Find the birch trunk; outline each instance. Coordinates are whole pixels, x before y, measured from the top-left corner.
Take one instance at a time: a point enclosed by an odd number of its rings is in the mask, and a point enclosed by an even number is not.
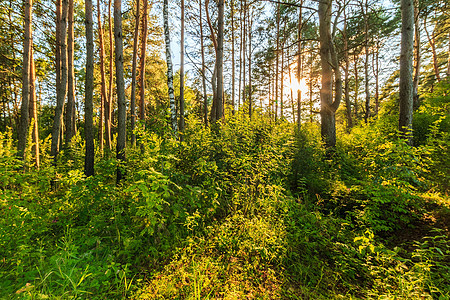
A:
[[[170,47],[169,21],[168,8],[168,0],[164,0],[163,11],[164,24],[164,28],[166,51],[167,74],[168,86],[169,102],[169,106],[171,118],[171,124],[173,132],[176,134],[178,130],[177,121],[176,110],[176,106],[174,93],[173,80],[173,70],[171,54]]]
[[[184,90],[184,46],[185,16],[185,9],[184,0],[181,0],[181,31],[180,54],[180,132],[183,132],[185,127],[184,112],[185,107]],[[181,135],[179,140],[183,141],[183,135]]]
[[[205,63],[204,42],[203,30],[202,11],[202,0],[199,0],[199,11],[200,17],[199,15],[200,23],[200,36],[201,48],[202,70],[202,75],[203,97],[203,111],[205,126],[207,126],[208,122],[208,110],[207,97],[206,84]]]

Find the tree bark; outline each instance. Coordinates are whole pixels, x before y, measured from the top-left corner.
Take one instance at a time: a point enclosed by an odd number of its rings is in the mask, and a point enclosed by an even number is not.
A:
[[[142,27],[142,39],[141,43],[140,62],[140,110],[139,108],[140,115],[140,119],[143,123],[145,120],[145,81],[145,77],[146,55],[146,49],[148,33],[148,0],[143,0],[144,2],[143,10]]]
[[[349,71],[350,67],[349,56],[349,50],[347,30],[347,23],[346,8],[344,8],[344,13],[343,11],[344,17],[343,33],[344,49],[344,53],[345,67],[344,72],[345,72],[344,76],[345,84],[344,95],[346,107],[347,127],[348,132],[353,126],[352,114],[351,111],[350,92]]]
[[[378,117],[379,107],[379,74],[380,70],[379,53],[381,47],[380,42],[381,41],[377,40],[376,47],[376,51],[373,56],[373,58],[375,62],[373,67],[374,71],[375,81],[375,93],[374,97],[375,105],[375,110],[374,112],[376,117]]]
[[[279,64],[280,38],[280,11],[281,5],[279,4],[277,5],[276,26],[276,54],[275,75],[275,108],[274,115],[275,121],[277,120],[278,112],[278,93],[279,87],[278,83],[279,75]]]
[[[232,57],[232,97],[231,101],[232,109],[232,113],[234,116],[235,112],[235,39],[234,10],[234,0],[231,0],[230,8],[231,12],[231,41],[232,47],[231,51]]]
[[[185,15],[185,9],[184,0],[181,0],[181,30],[180,53],[180,132],[184,132],[185,125],[184,112],[185,108],[184,89],[184,49],[185,45],[184,47]],[[180,135],[180,140],[183,141],[183,134]]]
[[[86,142],[85,157],[85,165],[84,172],[87,177],[94,175],[94,144],[93,121],[93,97],[94,85],[93,81],[94,63],[94,52],[93,29],[93,21],[92,10],[93,12],[92,0],[85,0],[85,9],[86,41],[86,66],[85,89],[85,138]]]
[[[303,25],[302,16],[302,12],[303,0],[301,0],[300,3],[299,11],[298,24],[298,50],[297,71],[297,79],[300,87],[300,83],[302,78],[302,43],[301,45],[302,39],[302,29]],[[297,126],[300,131],[301,128],[301,116],[302,96],[302,92],[300,88],[299,88],[297,92]],[[295,121],[295,116],[294,118],[294,123]]]
[[[420,33],[420,29],[419,25],[420,21],[419,16],[419,0],[414,0],[414,24],[415,28],[414,43],[414,73],[413,84],[414,88],[413,103],[414,108],[418,108],[419,104],[419,99],[418,90],[420,79],[421,58],[420,39],[421,38]]]
[[[321,134],[327,148],[335,147],[336,143],[335,114],[340,102],[339,95],[339,85],[342,93],[342,83],[340,79],[339,64],[338,66],[331,33],[332,0],[327,0],[319,2],[319,29],[320,51],[322,74],[322,85],[320,93],[321,103]],[[333,66],[336,79],[336,98],[333,102]]]
[[[204,42],[203,28],[202,11],[202,0],[199,0],[199,5],[200,33],[201,50],[202,68],[202,75],[203,97],[203,109],[204,121],[206,127],[208,123],[208,110],[207,95],[206,84],[205,63]]]
[[[123,38],[122,29],[121,0],[114,0],[114,26],[115,48],[116,83],[117,93],[118,115],[118,131],[116,153],[116,157],[120,162],[124,162],[126,158],[125,150],[126,146],[126,106],[125,91],[123,57]],[[119,166],[117,173],[117,184],[125,177],[125,171]]]
[[[223,95],[224,91],[223,84],[223,61],[224,45],[223,47],[224,39],[224,0],[218,0],[218,28],[217,45],[218,45],[216,61],[217,77],[217,101],[216,120],[219,120],[223,118]]]
[[[370,114],[370,100],[369,79],[369,37],[368,8],[368,2],[369,1],[365,0],[365,5],[363,9],[364,13],[365,35],[365,47],[364,45],[365,51],[365,59],[364,63],[365,79],[365,113],[364,120],[367,125]]]
[[[26,146],[27,142],[29,126],[29,115],[30,93],[30,76],[31,62],[32,40],[32,0],[26,0],[24,8],[24,30],[23,53],[22,83],[22,93],[21,114],[18,133],[18,154],[19,158],[23,159]]]
[[[131,132],[132,130],[131,141],[133,147],[136,146],[135,123],[136,125],[136,94],[137,60],[137,53],[139,37],[139,32],[140,10],[140,0],[136,0],[136,12],[135,21],[134,36],[133,47],[132,66],[132,70],[131,97],[130,102],[131,124]]]
[[[111,151],[111,128],[112,122],[113,100],[113,60],[114,62],[113,53],[113,31],[112,18],[111,9],[112,5],[111,0],[109,0],[108,7],[108,21],[110,42],[109,44],[110,48],[109,77],[110,75],[109,81],[109,85],[107,101],[105,103],[105,135],[106,147],[108,151]]]
[[[248,53],[249,57],[248,58],[249,64],[248,68],[249,74],[249,118],[253,117],[252,116],[252,109],[253,101],[252,94],[253,90],[252,83],[252,34],[253,14],[253,9],[251,12],[251,7],[248,12],[249,18],[248,22],[249,26],[248,33],[249,46]]]
[[[67,93],[67,43],[66,38],[67,26],[68,4],[68,0],[62,0],[62,5],[60,25],[60,36],[59,40],[60,46],[60,52],[61,80],[57,88],[57,95],[54,121],[52,131],[51,151],[51,155],[56,162],[60,148],[60,144],[62,141],[62,134],[61,134],[63,122],[63,115],[65,100]]]
[[[39,169],[40,165],[39,143],[38,120],[37,107],[36,90],[35,86],[36,78],[35,66],[33,54],[33,47],[31,47],[30,56],[30,64],[31,62],[30,71],[30,115],[32,119],[31,127],[32,133],[32,142],[33,144],[32,151],[34,154],[34,159],[36,168]]]
[[[75,86],[74,63],[74,0],[69,0],[68,15],[68,75],[68,97],[66,109],[66,135],[65,137],[66,147],[68,146],[76,132],[75,105]]]
[[[358,118],[358,105],[359,87],[359,82],[358,63],[358,55],[355,50],[354,55],[354,64],[355,82],[355,93],[354,98],[355,96],[354,103],[354,108],[355,122],[357,122]]]
[[[174,93],[173,80],[173,70],[170,46],[169,20],[168,9],[168,0],[164,0],[163,11],[164,25],[164,29],[166,49],[166,54],[167,72],[168,88],[169,100],[171,120],[171,124],[173,132],[176,134],[178,130],[177,121],[176,110],[176,106]]]
[[[399,106],[399,131],[402,133],[403,137],[407,139],[408,144],[412,145],[412,129],[413,107],[413,53],[414,31],[414,9],[413,0],[401,0],[401,15],[402,19],[401,34],[400,72],[400,78],[399,87],[400,91]]]
[[[104,137],[103,122],[103,118],[106,114],[105,113],[105,104],[107,100],[106,89],[106,82],[104,56],[105,58],[104,44],[103,31],[101,17],[101,11],[100,0],[97,0],[97,7],[98,7],[97,11],[98,29],[100,49],[100,62],[101,84],[101,105],[99,121],[99,140],[100,152],[103,153],[104,147]]]

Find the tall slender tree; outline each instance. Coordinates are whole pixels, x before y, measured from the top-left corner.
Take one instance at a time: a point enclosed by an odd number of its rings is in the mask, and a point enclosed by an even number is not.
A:
[[[99,138],[100,152],[103,153],[104,147],[104,130],[103,121],[105,113],[105,104],[107,100],[106,88],[105,61],[104,39],[102,23],[101,16],[101,11],[100,0],[97,0],[97,10],[98,32],[99,37],[100,55],[100,62],[101,84],[101,98],[99,124]]]
[[[112,122],[113,100],[113,64],[114,60],[113,57],[114,53],[113,48],[113,30],[111,9],[112,7],[112,0],[109,0],[108,5],[108,16],[109,38],[110,36],[109,43],[110,56],[109,59],[109,86],[107,100],[105,103],[105,136],[106,146],[109,152],[111,150],[111,128]]]
[[[177,121],[176,110],[176,106],[174,93],[173,78],[173,68],[171,55],[170,44],[169,18],[168,4],[168,0],[164,0],[163,6],[164,29],[166,52],[167,73],[168,87],[169,101],[169,105],[171,120],[171,124],[173,132],[176,134],[178,130]]]
[[[412,145],[412,129],[413,107],[413,54],[414,32],[414,9],[413,0],[401,0],[401,16],[402,20],[401,33],[401,51],[400,56],[399,101],[399,129],[410,145]]]
[[[60,66],[60,81],[56,88],[57,90],[56,96],[57,100],[52,131],[51,151],[51,155],[54,159],[56,161],[60,148],[60,144],[62,140],[63,112],[64,110],[65,100],[67,93],[67,43],[66,38],[67,28],[68,0],[62,0],[62,4],[61,13],[59,36]]]
[[[140,91],[140,108],[139,110],[141,123],[145,121],[145,79],[146,57],[147,38],[148,34],[148,0],[143,0],[143,6],[142,29],[141,40],[140,63],[140,87],[139,85]]]
[[[32,141],[33,145],[32,150],[34,157],[35,165],[38,170],[40,166],[40,157],[39,142],[38,119],[37,105],[36,88],[36,75],[34,57],[33,52],[33,47],[31,47],[30,56],[30,64],[31,62],[30,71],[30,113],[31,121],[30,128],[32,132]]]
[[[303,25],[302,14],[303,0],[301,0],[300,3],[299,9],[298,24],[298,44],[297,71],[297,79],[300,87],[300,83],[300,82],[302,78],[302,31]],[[299,131],[301,127],[301,116],[302,96],[302,92],[301,88],[299,88],[297,92],[297,124]]]
[[[235,29],[234,8],[234,0],[230,0],[231,20],[231,44],[232,50],[231,48],[232,60],[232,100],[231,98],[232,114],[236,113],[235,112]]]
[[[180,51],[180,132],[183,133],[185,125],[184,112],[185,108],[184,89],[184,51],[185,51],[184,47],[185,24],[185,9],[184,0],[181,0],[181,28]],[[180,139],[182,142],[183,138],[183,134],[181,134]]]
[[[22,94],[21,113],[18,136],[18,156],[22,159],[24,156],[24,151],[26,147],[27,140],[29,127],[29,115],[30,93],[30,76],[31,62],[32,40],[32,0],[26,0],[24,7],[24,30],[23,53],[22,83]]]
[[[202,0],[199,0],[199,13],[200,39],[202,68],[201,69],[202,75],[203,97],[203,112],[205,127],[208,123],[208,108],[207,97],[206,84],[205,63],[204,39],[203,30],[202,9]]]
[[[92,0],[85,0],[85,19],[86,41],[86,65],[85,88],[85,139],[86,143],[85,154],[85,163],[84,172],[87,177],[94,175],[94,149],[93,116],[93,108],[94,74],[94,50],[93,27],[93,18],[92,13],[93,9]]]
[[[421,43],[420,39],[421,39],[419,23],[420,25],[420,19],[419,0],[414,0],[414,24],[415,28],[414,43],[414,76],[413,80],[414,92],[413,99],[414,107],[418,107],[419,103],[419,99],[418,90],[420,79],[421,57]]]
[[[131,142],[134,147],[136,144],[135,126],[136,122],[136,100],[137,66],[137,53],[139,37],[140,5],[140,0],[137,0],[136,3],[135,27],[134,30],[133,51],[132,60],[132,71],[131,80],[132,78],[131,89],[130,109],[131,117]]]
[[[325,0],[320,2],[318,11],[319,15],[319,29],[320,51],[322,74],[322,86],[320,91],[321,107],[320,113],[321,115],[321,134],[326,146],[329,147],[335,147],[336,143],[335,113],[340,104],[339,89],[342,89],[342,85],[340,77],[339,68],[331,32],[332,0]],[[335,81],[336,87],[336,97],[333,102],[333,68],[334,70]]]
[[[125,90],[124,73],[123,44],[122,21],[122,14],[121,10],[122,0],[114,0],[114,26],[115,48],[116,83],[118,112],[118,133],[116,151],[116,157],[120,162],[124,162],[126,158],[125,152],[126,144],[126,107]],[[120,166],[117,171],[117,183],[125,177],[125,173]]]
[[[65,122],[66,126],[66,133],[65,137],[66,147],[67,147],[76,132],[76,117],[75,92],[75,85],[74,62],[74,0],[69,0],[68,5],[68,45],[67,49],[68,61],[68,91],[66,111],[66,118]]]
[[[223,77],[223,65],[224,43],[224,0],[218,0],[218,30],[217,41],[218,47],[216,59],[217,81],[217,93],[216,120],[222,119],[223,115],[223,99],[224,94]]]

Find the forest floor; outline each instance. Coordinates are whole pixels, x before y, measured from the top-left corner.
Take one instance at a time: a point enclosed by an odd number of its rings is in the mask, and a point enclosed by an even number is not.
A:
[[[62,154],[55,167],[49,157],[43,157],[42,169],[36,170],[16,159],[8,134],[0,136],[0,299],[450,299],[450,200],[445,190],[445,175],[448,169],[446,151],[425,147],[412,148],[373,129],[346,135],[331,155],[324,149],[316,126],[305,126],[302,134],[295,134],[291,123],[274,124],[256,115],[251,123],[238,117],[231,119],[217,132],[198,124],[189,124],[183,143],[149,132],[140,132],[138,136],[142,147],[127,149],[126,179],[117,186],[115,180],[118,163],[113,156],[96,154],[96,175],[88,178],[83,175],[84,145],[80,139]]]

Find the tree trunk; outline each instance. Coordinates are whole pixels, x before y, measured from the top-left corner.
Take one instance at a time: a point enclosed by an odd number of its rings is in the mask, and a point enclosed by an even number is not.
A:
[[[243,5],[242,9],[243,11],[242,18],[242,38],[241,36],[242,42],[242,57],[243,61],[242,70],[242,81],[243,79],[242,86],[242,102],[241,102],[244,107],[246,99],[246,53],[247,55],[246,46],[247,31],[246,28],[246,17],[247,9],[246,0],[245,1],[241,1],[241,5]]]
[[[172,129],[176,135],[178,130],[177,125],[176,106],[174,93],[173,80],[173,70],[171,54],[170,47],[169,21],[168,8],[168,0],[164,0],[163,11],[164,25],[164,29],[166,49],[167,74],[168,82],[168,90],[170,107],[171,121]]]
[[[35,165],[38,170],[40,166],[39,145],[38,120],[37,107],[36,90],[35,86],[36,78],[35,66],[33,54],[33,47],[31,47],[30,56],[30,64],[31,62],[30,71],[30,115],[32,119],[31,127],[32,133],[32,142],[33,144],[32,151],[34,154]]]
[[[369,79],[369,34],[368,13],[368,2],[369,1],[365,0],[364,14],[365,30],[365,59],[364,63],[365,79],[365,113],[364,120],[366,124],[367,124],[370,114],[370,100]]]
[[[217,45],[218,45],[216,61],[217,71],[217,101],[216,120],[219,120],[223,118],[223,95],[224,91],[223,84],[223,57],[224,49],[223,45],[224,41],[224,0],[218,0],[218,28]]]
[[[69,0],[68,17],[68,77],[68,99],[66,109],[66,135],[65,137],[66,147],[68,146],[76,132],[75,107],[75,86],[74,63],[74,0]]]
[[[302,29],[303,25],[302,16],[302,12],[303,0],[301,0],[300,3],[299,11],[298,24],[298,51],[297,72],[297,77],[300,88],[300,83],[302,78],[302,43],[301,45],[302,39]],[[300,131],[301,125],[301,113],[302,97],[302,93],[301,89],[299,88],[297,92],[297,126]],[[294,118],[294,123],[295,121],[295,116]]]
[[[288,69],[288,73],[290,85],[290,98],[292,113],[293,123],[296,123],[296,119],[294,103],[294,96],[292,86],[293,86],[292,77],[292,72],[290,66]],[[289,56],[289,48],[288,50],[288,58]],[[289,66],[289,63],[288,64]]]
[[[92,10],[93,12],[92,0],[85,0],[85,8],[86,40],[86,66],[85,89],[85,138],[86,142],[85,157],[85,165],[84,172],[87,177],[94,175],[94,144],[93,121],[93,103],[94,79],[93,75],[94,69],[94,51],[93,28],[93,21]]]
[[[282,120],[284,116],[284,79],[285,65],[284,67],[285,61],[284,62],[285,54],[284,50],[285,42],[283,39],[281,50],[281,62],[280,81],[280,119]],[[283,36],[285,32],[285,27],[283,30]]]
[[[413,63],[412,65],[413,57],[414,27],[414,9],[413,0],[401,0],[401,14],[402,18],[401,41],[400,68],[400,79],[399,86],[400,90],[399,107],[399,129],[410,145],[412,145],[412,128],[413,106]]]
[[[206,84],[205,63],[204,42],[203,30],[202,11],[202,0],[199,0],[199,11],[200,17],[199,15],[200,23],[200,36],[201,48],[202,70],[202,75],[203,97],[203,111],[205,126],[207,126],[208,122],[208,110],[207,95]]]
[[[449,38],[448,45],[448,56],[447,71],[447,77],[450,77],[450,31],[448,37]]]
[[[67,55],[66,38],[67,26],[68,4],[68,0],[62,0],[62,7],[60,25],[60,36],[59,40],[60,46],[60,55],[61,77],[61,81],[57,87],[56,104],[54,121],[52,131],[51,151],[51,155],[54,159],[56,161],[62,139],[61,130],[62,132],[63,115],[65,100],[67,92]]]
[[[359,82],[358,63],[358,56],[356,52],[354,52],[354,64],[355,82],[355,93],[354,106],[355,122],[357,122],[358,118],[358,105],[359,87]]]
[[[111,142],[111,127],[112,121],[113,99],[113,63],[114,59],[113,54],[113,30],[111,10],[112,5],[111,0],[109,0],[108,7],[108,21],[110,42],[109,46],[110,50],[109,77],[110,75],[109,81],[109,85],[107,101],[105,103],[105,135],[106,147],[110,152],[112,147]]]
[[[253,102],[252,93],[253,92],[252,85],[252,33],[253,15],[253,11],[251,11],[251,16],[250,13],[250,8],[248,13],[249,15],[248,25],[249,24],[248,34],[249,46],[248,53],[249,57],[248,58],[249,64],[248,68],[249,74],[249,118],[253,117],[252,116],[252,106]]]
[[[181,30],[180,53],[180,132],[184,132],[185,125],[184,112],[185,108],[184,89],[184,47],[185,16],[185,9],[184,0],[181,0]],[[182,133],[179,140],[183,141],[183,134]]]
[[[135,21],[134,36],[133,47],[132,66],[132,70],[131,97],[130,102],[131,124],[131,132],[132,130],[131,141],[133,147],[136,146],[135,124],[136,122],[136,89],[137,57],[137,53],[139,37],[139,31],[140,9],[140,0],[136,0],[136,12]]]
[[[346,107],[347,127],[348,132],[353,126],[353,123],[351,110],[350,95],[349,71],[350,67],[349,56],[347,29],[347,25],[346,8],[344,8],[344,15],[343,36],[344,46],[345,72],[344,76],[345,84],[344,95]]]
[[[106,89],[106,82],[104,56],[105,58],[104,44],[103,31],[101,17],[101,11],[100,0],[97,0],[97,7],[98,7],[97,11],[98,29],[100,49],[100,62],[101,84],[101,105],[99,121],[99,139],[100,153],[103,153],[104,147],[104,137],[103,122],[103,118],[105,114],[105,104],[107,100]]]
[[[335,147],[336,143],[335,113],[340,103],[339,94],[339,89],[342,94],[342,83],[340,79],[339,64],[338,66],[331,33],[332,0],[326,0],[319,2],[319,29],[320,51],[322,74],[322,84],[320,93],[321,103],[321,134],[326,146],[328,147]],[[333,64],[336,78],[336,98],[333,102]]]
[[[238,109],[240,108],[242,92],[242,71],[243,65],[242,67],[243,59],[242,51],[243,47],[243,9],[242,0],[241,3],[239,13],[239,28],[240,32],[239,45],[239,70],[238,91],[238,106],[237,104]]]
[[[140,119],[144,124],[145,118],[145,76],[146,54],[146,48],[148,32],[148,0],[143,0],[143,7],[142,30],[142,39],[141,43],[140,62],[140,107],[139,111],[140,115]]]
[[[375,81],[375,116],[378,117],[379,107],[379,73],[380,69],[379,64],[379,51],[381,47],[380,43],[378,40],[376,46],[376,51],[373,56],[374,56],[375,64],[373,67],[374,71]]]
[[[232,100],[231,98],[232,113],[234,116],[235,112],[235,39],[234,10],[234,0],[231,0],[230,8],[231,12],[231,41],[232,47],[231,51],[232,57]]]
[[[125,87],[124,79],[123,38],[122,29],[121,0],[114,0],[114,26],[115,48],[116,83],[117,93],[118,115],[118,131],[116,153],[116,157],[120,162],[124,162],[126,158],[125,152],[126,144],[126,110]],[[117,171],[117,183],[126,176],[123,169],[119,167]]]
[[[280,11],[281,5],[279,4],[277,5],[276,26],[276,54],[275,75],[275,112],[274,116],[276,122],[277,119],[278,113],[278,93],[279,87],[278,83],[279,75],[279,64],[280,38]]]
[[[414,88],[413,93],[414,93],[413,98],[413,104],[414,108],[418,108],[419,104],[419,99],[418,90],[420,78],[421,59],[420,38],[420,32],[419,21],[420,23],[419,14],[419,0],[414,0],[414,24],[415,28],[414,45],[414,73],[413,84]]]
[[[314,117],[313,108],[313,70],[312,65],[313,67],[314,58],[312,49],[311,49],[310,54],[310,65],[309,84],[309,103],[310,119],[310,123],[313,123],[313,115]],[[313,48],[314,45],[312,43],[311,48]]]
[[[24,8],[24,31],[23,54],[22,84],[22,92],[21,115],[18,133],[18,156],[22,159],[24,158],[25,150],[27,142],[29,126],[29,115],[30,93],[30,74],[31,62],[32,40],[32,0],[26,0]]]

